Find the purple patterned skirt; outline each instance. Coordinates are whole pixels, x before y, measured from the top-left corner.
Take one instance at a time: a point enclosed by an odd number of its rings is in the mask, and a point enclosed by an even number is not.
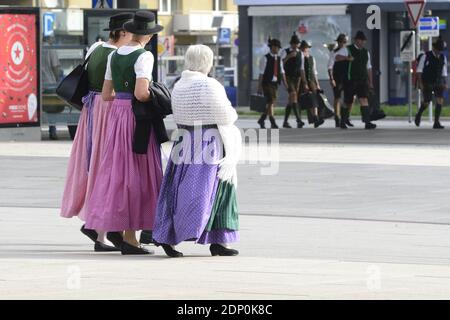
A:
[[[205,127],[195,130],[191,127],[182,129],[183,133],[174,144],[165,172],[157,205],[153,237],[156,242],[175,245],[183,241],[195,241],[200,244],[219,243],[230,243],[238,241],[238,231],[224,228],[207,229],[207,227],[215,201],[220,182],[217,176],[218,162],[223,156],[223,147],[218,129]]]

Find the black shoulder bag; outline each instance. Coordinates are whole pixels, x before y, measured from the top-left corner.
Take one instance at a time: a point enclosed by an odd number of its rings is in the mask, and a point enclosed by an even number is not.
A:
[[[83,108],[82,98],[88,94],[89,90],[88,75],[86,67],[89,57],[82,63],[84,64],[80,64],[61,81],[58,86],[56,90],[57,95],[62,99],[75,108],[79,110]]]

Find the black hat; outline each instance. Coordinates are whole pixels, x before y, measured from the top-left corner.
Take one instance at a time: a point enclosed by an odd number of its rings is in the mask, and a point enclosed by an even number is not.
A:
[[[290,44],[299,44],[300,42],[300,41],[296,33],[297,32],[293,32],[293,34],[290,41]]]
[[[106,31],[110,31],[123,30],[123,24],[127,22],[132,20],[134,15],[133,13],[127,13],[121,13],[111,16],[109,22],[109,27],[103,30]]]
[[[277,39],[273,39],[269,38],[268,43],[268,45],[269,47],[276,46],[280,48],[282,47],[281,44],[281,42]]]
[[[125,23],[123,27],[127,31],[134,34],[142,35],[146,35],[155,34],[163,30],[163,26],[156,24],[155,17],[154,13],[149,11],[137,11],[135,15],[133,20]]]
[[[355,36],[355,41],[356,39],[363,40],[367,40],[367,39],[364,33],[362,33],[364,32],[360,30],[358,31],[357,32]]]
[[[444,51],[445,49],[445,42],[441,39],[437,39],[433,44],[433,48],[434,48],[439,51]]]
[[[310,48],[312,47],[311,43],[307,42],[309,41],[303,40],[302,40],[300,45],[300,49],[306,48]]]
[[[341,33],[342,34],[339,34],[336,40],[336,42],[341,42],[347,39],[347,36],[345,34]]]

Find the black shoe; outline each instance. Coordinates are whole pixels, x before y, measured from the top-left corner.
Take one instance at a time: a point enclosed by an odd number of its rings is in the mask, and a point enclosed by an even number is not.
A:
[[[260,118],[257,122],[260,126],[261,129],[265,129],[265,120],[261,119]]]
[[[324,119],[316,119],[314,122],[314,128],[318,128],[320,126],[324,123]]]
[[[283,124],[283,128],[292,128],[292,127],[288,122],[284,122]]]
[[[124,255],[142,255],[151,254],[154,253],[150,251],[141,247],[137,247],[130,244],[124,241],[123,242],[121,248],[121,254]]]
[[[366,122],[368,123],[365,123],[365,129],[368,130],[375,129],[377,126],[374,124],[370,122]]]
[[[417,127],[419,127],[421,122],[421,115],[417,114],[416,114],[414,122]]]
[[[433,128],[434,129],[444,129],[445,127],[441,125],[439,121],[438,121],[434,123]]]
[[[339,117],[335,116],[334,120],[335,118],[335,128],[339,128],[340,126],[340,124],[341,122]]]
[[[214,256],[235,256],[239,254],[238,250],[226,248],[221,245],[217,244],[211,244],[210,247],[210,251],[213,257]]]
[[[346,125],[350,127],[354,127],[355,126],[351,123],[350,119],[348,119],[345,121],[345,125]]]
[[[94,230],[88,229],[85,228],[85,225],[83,225],[80,230],[80,231],[94,242],[96,242],[98,237],[98,233]]]
[[[140,237],[140,238],[139,242],[143,244],[151,244],[155,243],[153,241],[152,234],[152,230],[142,230]]]
[[[94,251],[97,252],[116,252],[121,250],[117,248],[112,246],[107,245],[99,241],[97,241],[95,242]]]
[[[108,232],[106,236],[106,237],[117,249],[121,249],[123,243],[123,239],[122,235],[118,232]]]
[[[271,129],[277,129],[279,128],[274,117],[270,117],[269,119],[271,124]]]
[[[183,253],[176,250],[171,246],[167,244],[162,244],[155,242],[154,242],[157,247],[161,246],[165,252],[168,257],[175,258],[183,257]]]

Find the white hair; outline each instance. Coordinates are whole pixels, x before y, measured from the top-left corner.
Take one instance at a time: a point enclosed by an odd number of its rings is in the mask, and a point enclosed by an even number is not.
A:
[[[213,51],[207,46],[200,44],[196,45],[191,45],[187,50],[185,56],[185,70],[196,71],[201,72],[207,75],[211,69],[213,65]]]

